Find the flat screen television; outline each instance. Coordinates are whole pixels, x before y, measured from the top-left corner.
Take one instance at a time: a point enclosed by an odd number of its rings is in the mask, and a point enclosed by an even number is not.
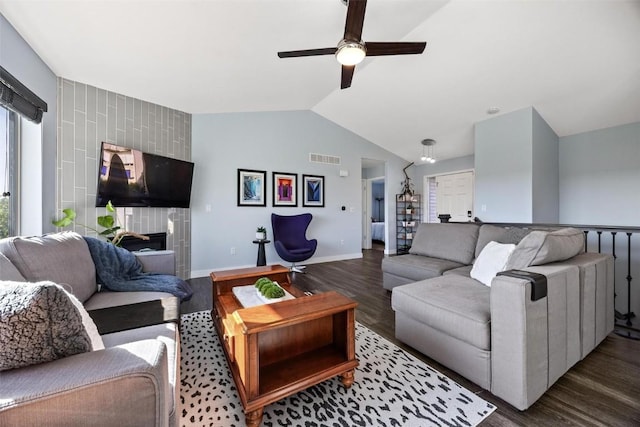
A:
[[[147,153],[137,150],[103,142],[101,146],[96,202],[96,206],[104,207],[110,200],[115,207],[168,207],[189,208],[190,200],[194,163]]]

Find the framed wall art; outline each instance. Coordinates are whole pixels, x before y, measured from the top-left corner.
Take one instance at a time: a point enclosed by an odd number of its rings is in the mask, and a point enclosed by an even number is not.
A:
[[[325,191],[324,186],[324,176],[310,175],[303,175],[303,207],[324,207],[324,195]]]
[[[238,186],[237,190],[238,194],[237,206],[257,206],[262,207],[266,206],[266,171],[242,169],[238,169]]]
[[[273,207],[297,207],[297,174],[278,172],[273,172],[273,180],[272,184],[273,198]]]

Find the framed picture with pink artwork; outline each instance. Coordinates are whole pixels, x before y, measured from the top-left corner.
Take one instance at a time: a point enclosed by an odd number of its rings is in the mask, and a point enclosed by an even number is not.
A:
[[[272,187],[273,191],[273,207],[297,207],[297,174],[278,172],[273,172],[273,183]]]

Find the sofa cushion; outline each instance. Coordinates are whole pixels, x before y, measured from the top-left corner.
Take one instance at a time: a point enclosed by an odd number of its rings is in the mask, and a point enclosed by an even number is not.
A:
[[[516,227],[502,227],[489,224],[483,224],[479,230],[478,238],[475,250],[475,257],[477,258],[480,254],[482,250],[490,241],[494,241],[498,243],[511,244],[517,244],[533,230]]]
[[[91,342],[91,351],[101,350],[105,348],[102,338],[95,323],[81,302],[71,293],[67,292],[68,297],[73,304],[81,315],[83,325]]]
[[[459,275],[467,277],[470,277],[470,273],[472,268],[473,268],[473,265],[466,265],[461,267],[460,267],[443,272],[443,275]]]
[[[26,281],[22,275],[11,262],[4,254],[0,253],[0,280],[20,282]]]
[[[60,284],[68,284],[71,288],[74,295],[82,302],[86,301],[97,289],[95,269],[88,247],[82,236],[74,232],[63,232],[34,237],[17,237],[1,240],[0,249],[28,281],[35,282],[48,280]]]
[[[161,341],[166,345],[168,360],[168,380],[170,387],[174,392],[173,394],[169,393],[165,396],[167,399],[166,405],[170,408],[170,417],[175,411],[179,396],[180,378],[176,377],[179,375],[180,349],[179,329],[177,323],[165,323],[163,324],[150,326],[139,328],[103,335],[103,339],[106,347],[108,348],[126,344],[131,342],[152,339]]]
[[[566,260],[580,253],[584,250],[584,233],[578,229],[572,228],[565,228],[549,232],[537,230],[533,231],[523,238],[511,255],[505,269],[521,269],[529,266],[542,265],[553,262]]]
[[[51,282],[32,283],[0,281],[0,371],[28,366],[51,361],[91,350],[91,344],[82,322],[82,317],[63,288]]]
[[[487,286],[491,286],[491,282],[498,272],[503,271],[510,255],[512,253],[516,246],[515,244],[504,244],[491,241],[485,246],[480,254],[475,261],[470,272],[470,277],[479,281]]]
[[[447,260],[418,255],[409,254],[399,256],[383,258],[382,263],[382,270],[387,273],[417,281],[440,276],[445,271],[463,266],[463,264]]]
[[[444,333],[483,350],[490,350],[490,288],[471,278],[454,275],[447,275],[394,288],[392,295],[392,308],[418,321]]]
[[[410,250],[410,254],[419,255],[442,259],[456,262],[464,265],[470,264],[474,258],[476,245],[478,237],[479,226],[475,224],[433,223],[421,223],[418,228]]]

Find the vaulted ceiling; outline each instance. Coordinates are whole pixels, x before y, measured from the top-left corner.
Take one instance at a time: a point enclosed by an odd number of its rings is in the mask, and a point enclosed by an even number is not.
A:
[[[74,1],[70,0],[0,0],[0,11],[57,75],[191,113],[270,111],[309,109],[410,161],[418,161],[424,137],[437,139],[437,156],[443,159],[473,154],[473,124],[489,117],[486,109],[497,106],[504,113],[533,105],[560,136],[640,121],[640,1],[452,0],[368,0],[363,32],[364,41],[427,41],[427,47],[423,55],[366,58],[356,69],[352,88],[340,90],[340,67],[333,56],[279,59],[276,51],[336,46],[344,30],[346,7],[340,0],[127,0]]]

